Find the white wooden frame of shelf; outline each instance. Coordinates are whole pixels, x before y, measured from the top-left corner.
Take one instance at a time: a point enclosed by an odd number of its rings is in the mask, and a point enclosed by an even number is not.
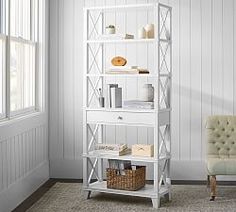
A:
[[[92,32],[98,33],[96,25],[100,18],[103,21],[103,16],[105,11],[133,10],[154,10],[154,24],[160,26],[155,32],[156,35],[160,35],[167,30],[166,21],[168,16],[170,23],[170,39],[172,36],[172,22],[171,7],[161,4],[153,3],[155,4],[145,4],[125,5],[101,7],[89,7],[84,9],[85,24],[84,25],[84,89],[85,93],[83,111],[84,111],[83,152],[83,184],[84,190],[88,191],[88,197],[90,197],[91,191],[97,191],[102,192],[145,197],[153,198],[152,199],[154,209],[160,207],[160,197],[168,193],[168,199],[171,199],[170,165],[171,151],[171,126],[171,106],[170,95],[166,94],[168,88],[171,92],[172,70],[172,40],[162,39],[161,36],[154,39],[142,39],[102,40],[90,39],[91,33],[88,25],[90,16],[90,11],[98,11],[100,12],[96,20],[92,20]],[[100,155],[90,151],[92,146],[95,142],[99,143],[103,143],[103,125],[111,125],[104,118],[103,123],[98,121],[93,123],[87,121],[87,114],[92,111],[105,111],[111,113],[121,112],[134,113],[153,113],[155,118],[155,124],[147,127],[154,127],[154,155],[157,155],[153,158],[141,157],[136,157],[129,155],[122,156]],[[107,77],[145,77],[157,79],[155,85],[158,89],[155,93],[155,102],[156,108],[151,110],[136,110],[120,108],[113,109],[101,108],[89,108],[92,97],[98,99],[97,85],[100,81],[103,87],[103,80]],[[155,64],[156,70],[153,71],[158,74],[137,74],[133,75],[123,74],[115,75],[103,73],[104,69],[104,60],[101,67],[97,67],[99,73],[95,74],[90,74],[91,66],[88,61],[89,51],[92,55],[92,65],[98,66],[96,60],[97,52],[101,49],[103,52],[104,44],[116,44],[118,43],[123,44],[136,43],[152,43],[154,50]],[[143,189],[136,191],[126,191],[106,188],[106,182],[103,178],[103,159],[113,159],[137,161],[154,164],[154,185],[146,185]],[[158,117],[163,112],[169,113],[169,122],[163,124]],[[166,61],[167,48],[170,50],[170,61]],[[93,91],[92,96],[88,92],[88,85],[90,84]],[[94,85],[89,78],[97,77]],[[92,50],[93,46],[89,44],[98,44],[95,51]],[[91,183],[93,177],[97,178],[97,182]],[[167,44],[166,48],[162,47],[162,43]],[[166,10],[163,16],[161,9]],[[167,105],[162,109],[161,104]],[[165,67],[167,73],[162,72]],[[90,125],[95,125],[94,130]],[[124,123],[120,124],[132,125]],[[101,26],[104,27],[102,22]]]

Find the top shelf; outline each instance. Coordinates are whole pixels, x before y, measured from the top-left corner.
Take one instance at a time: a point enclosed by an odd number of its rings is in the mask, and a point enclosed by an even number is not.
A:
[[[153,7],[157,4],[131,4],[129,5],[115,5],[109,6],[93,7],[87,7],[83,8],[86,10],[93,11],[99,10],[106,11],[110,11],[115,10],[115,11],[119,10],[123,10],[138,9],[153,9]]]
[[[154,43],[158,41],[158,39],[124,39],[116,40],[112,40],[106,39],[108,40],[103,40],[97,39],[99,40],[88,40],[85,42],[90,43],[112,43],[110,44],[119,43]],[[160,42],[170,43],[171,41],[172,40],[163,39],[159,39]]]

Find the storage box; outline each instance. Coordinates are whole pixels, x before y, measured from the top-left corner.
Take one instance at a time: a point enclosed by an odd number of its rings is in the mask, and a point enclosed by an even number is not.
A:
[[[107,188],[114,189],[126,190],[133,191],[138,190],[145,186],[146,171],[146,167],[144,166],[135,166],[135,169],[126,169],[121,172],[124,172],[121,176],[120,171],[120,170],[108,168],[106,169],[107,181]]]
[[[134,156],[138,156],[153,157],[154,155],[154,145],[148,145],[138,144],[134,144],[136,145],[132,145],[132,155]]]

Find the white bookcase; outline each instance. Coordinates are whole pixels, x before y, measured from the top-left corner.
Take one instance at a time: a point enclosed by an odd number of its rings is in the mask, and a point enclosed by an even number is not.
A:
[[[91,192],[94,191],[151,198],[153,203],[154,209],[160,207],[160,198],[164,196],[170,199],[171,195],[170,163],[171,155],[171,94],[172,72],[172,10],[170,6],[156,3],[151,4],[145,4],[125,5],[102,7],[94,7],[84,8],[84,97],[83,120],[83,189],[88,192],[88,197],[90,197]],[[135,126],[153,128],[154,157],[137,157],[130,155],[121,156],[101,155],[95,154],[93,147],[95,143],[103,143],[105,140],[104,128],[109,125],[117,126]],[[98,88],[102,88],[104,95],[106,91],[107,78],[116,81],[119,79],[146,79],[151,81],[155,89],[154,108],[149,110],[116,108],[98,108]],[[124,75],[108,75],[105,73],[106,63],[110,58],[106,58],[106,49],[108,45],[125,45],[125,48],[132,48],[132,44],[139,45],[147,45],[151,46],[154,60],[154,64],[150,74]],[[106,188],[106,180],[104,162],[108,159],[130,160],[136,163],[153,163],[153,185],[147,184],[144,188],[137,191],[130,191],[111,189]],[[104,34],[107,14],[116,13],[120,12],[129,14],[130,11],[135,11],[136,17],[140,10],[152,15],[153,19],[151,23],[154,23],[155,29],[155,39],[136,39],[136,34],[134,39],[126,40],[109,40],[97,39],[98,36]],[[128,89],[132,84],[122,89]]]

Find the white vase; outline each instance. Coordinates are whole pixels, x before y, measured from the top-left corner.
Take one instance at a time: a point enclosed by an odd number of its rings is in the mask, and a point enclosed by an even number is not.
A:
[[[139,28],[138,33],[138,38],[141,39],[145,39],[146,37],[146,29],[145,31],[144,27],[140,27],[142,28]]]
[[[141,90],[140,91],[139,100],[142,101],[149,102],[153,102],[154,100],[154,86],[153,88],[152,84],[145,84]]]
[[[146,34],[146,38],[147,38],[151,39],[155,37],[154,34],[154,24],[147,24],[145,27]]]

